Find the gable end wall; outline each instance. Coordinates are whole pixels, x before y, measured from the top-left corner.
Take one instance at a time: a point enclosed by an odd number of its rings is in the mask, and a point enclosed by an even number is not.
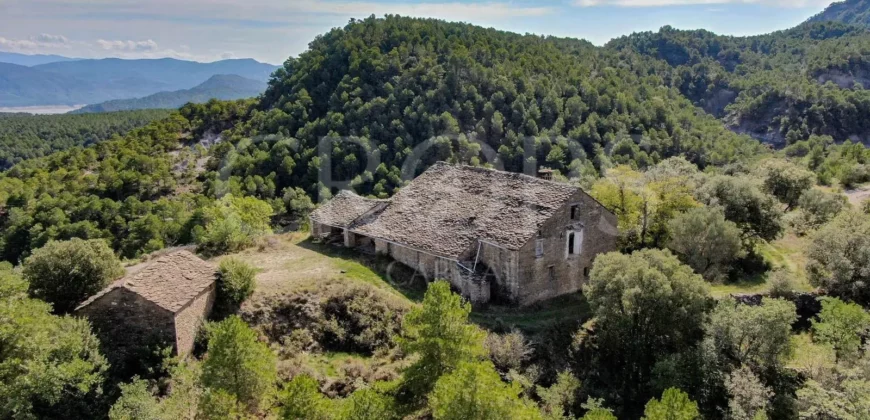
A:
[[[543,224],[541,228],[544,245],[544,255],[540,258],[536,257],[536,238],[532,238],[518,252],[518,283],[515,302],[521,305],[528,305],[536,302],[579,291],[588,280],[585,275],[586,268],[591,270],[595,257],[600,254],[617,250],[616,217],[583,191],[577,191],[569,201],[558,210],[554,216]],[[567,231],[573,224],[581,224],[585,225],[581,255],[567,256]],[[571,208],[574,204],[578,206],[577,218],[573,221],[570,216]],[[550,275],[551,266],[555,275],[553,280]]]

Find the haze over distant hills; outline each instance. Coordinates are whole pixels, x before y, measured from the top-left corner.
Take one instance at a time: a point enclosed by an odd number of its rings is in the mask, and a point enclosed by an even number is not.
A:
[[[169,109],[178,108],[189,102],[198,103],[206,102],[211,99],[231,100],[255,97],[265,90],[267,85],[264,81],[248,79],[237,75],[214,75],[205,82],[191,89],[168,92],[162,92],[141,98],[112,100],[98,104],[89,105],[72,113],[111,112],[116,111],[145,109]]]
[[[56,55],[51,55],[39,54],[31,55],[0,51],[0,62],[20,65],[25,66],[32,66],[56,62],[69,61],[77,60],[78,59]]]
[[[67,60],[29,66],[0,62],[0,107],[55,105],[95,104],[111,100],[139,98],[158,93],[194,88],[216,75],[235,75],[255,81],[265,82],[277,67],[250,59],[237,59],[203,63],[166,58],[129,60],[113,58],[100,59]],[[22,57],[9,56],[20,62],[25,61]]]

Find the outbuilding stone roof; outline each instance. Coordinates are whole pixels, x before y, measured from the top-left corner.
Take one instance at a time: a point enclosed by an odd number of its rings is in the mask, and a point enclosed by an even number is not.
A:
[[[310,217],[318,223],[336,227],[347,227],[355,220],[373,209],[380,204],[385,204],[389,202],[388,200],[380,200],[365,198],[358,195],[348,190],[342,190],[329,201],[312,212]]]
[[[375,217],[367,217],[356,221],[350,228],[353,232],[405,245],[440,256],[458,259],[477,246],[478,239],[511,250],[517,250],[534,237],[542,224],[553,216],[557,210],[568,202],[580,189],[567,184],[544,180],[525,175],[469,166],[454,165],[438,162],[396,193],[385,208]]]
[[[214,284],[216,277],[216,270],[214,266],[188,251],[178,251],[155,259],[147,263],[141,268],[114,282],[106,288],[79,305],[77,310],[85,307],[115,289],[124,288],[141,296],[145,299],[171,312],[176,313]]]

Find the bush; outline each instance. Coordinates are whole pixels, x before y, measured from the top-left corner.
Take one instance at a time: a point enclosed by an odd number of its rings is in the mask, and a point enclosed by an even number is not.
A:
[[[258,237],[271,233],[270,218],[273,213],[273,209],[268,203],[252,197],[241,197],[237,198],[228,194],[204,210],[205,228],[197,230],[195,238],[200,247],[200,251],[212,254],[218,254],[237,251],[253,245]]]
[[[817,229],[831,220],[839,214],[847,206],[847,198],[841,194],[829,193],[815,189],[811,189],[803,194],[799,200],[798,203],[800,209],[790,221],[791,224],[799,234],[803,235],[812,230]]]
[[[255,276],[260,271],[256,268],[236,258],[227,258],[222,260],[219,266],[219,274],[217,284],[217,294],[218,306],[225,308],[237,308],[248,298],[254,293],[256,285]]]
[[[104,240],[91,240],[74,239],[67,241],[52,241],[36,251],[23,262],[23,275],[30,285],[30,294],[34,297],[52,303],[55,313],[68,313],[74,310],[78,304],[104,288],[114,279],[123,275],[124,271],[117,257]]]
[[[505,373],[511,370],[519,370],[528,359],[533,351],[530,345],[526,340],[522,333],[518,331],[513,331],[506,334],[489,333],[484,341],[484,345],[489,355],[490,359],[500,372]]]
[[[770,287],[769,292],[770,297],[778,299],[782,299],[791,300],[794,296],[797,289],[797,283],[794,279],[794,274],[785,269],[778,269],[771,273],[768,279],[768,283]]]
[[[301,290],[288,295],[275,297],[270,301],[246,313],[244,317],[259,326],[275,342],[284,343],[285,351],[292,352],[302,349],[308,350],[318,348],[334,351],[362,352],[370,354],[380,349],[394,347],[401,331],[402,319],[409,309],[408,304],[391,294],[366,284],[349,285],[344,282],[320,284],[316,292]]]

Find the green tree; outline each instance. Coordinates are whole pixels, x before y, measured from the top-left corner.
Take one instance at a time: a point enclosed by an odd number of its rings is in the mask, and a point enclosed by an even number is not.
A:
[[[254,293],[256,285],[255,275],[260,271],[255,267],[237,258],[230,257],[221,260],[218,271],[217,292],[219,306],[228,310],[239,307],[242,303]]]
[[[709,333],[716,341],[718,346],[731,360],[754,367],[765,369],[779,366],[782,361],[792,353],[791,332],[792,325],[797,319],[795,304],[784,300],[765,298],[760,306],[750,306],[727,300],[721,301],[712,314],[709,326]]]
[[[870,328],[870,315],[858,304],[846,303],[836,298],[824,297],[822,301],[822,309],[817,319],[812,320],[813,340],[829,345],[834,348],[838,359],[849,359],[857,354],[861,346],[862,339]]]
[[[432,392],[429,396],[429,406],[435,419],[476,419],[487,420],[516,419],[542,419],[541,414],[532,402],[518,397],[522,390],[517,384],[504,384],[491,362],[462,362],[454,370],[438,379]]]
[[[687,394],[676,388],[669,388],[662,395],[661,400],[653,399],[648,402],[644,411],[644,415],[643,420],[695,420],[700,418],[700,414],[697,403],[691,400]]]
[[[272,207],[268,203],[252,197],[236,197],[228,194],[204,210],[204,218],[206,222],[204,230],[197,235],[197,241],[203,251],[217,254],[227,252],[238,251],[253,244],[256,239],[271,232],[270,219],[273,213]]]
[[[602,375],[611,378],[613,390],[621,399],[627,415],[642,408],[632,405],[631,401],[645,401],[651,393],[650,383],[654,366],[659,362],[678,352],[695,346],[704,337],[704,328],[710,307],[708,287],[704,280],[667,251],[645,250],[628,255],[613,253],[601,255],[596,259],[589,284],[583,289],[595,316],[595,330],[594,341]]]
[[[785,160],[777,159],[772,159],[764,162],[761,166],[759,171],[763,181],[765,190],[770,194],[776,197],[790,209],[797,205],[801,196],[815,184],[815,175],[811,172],[803,167]]]
[[[400,342],[406,353],[418,355],[417,361],[409,367],[405,374],[406,387],[415,398],[420,398],[428,393],[440,377],[456,368],[462,362],[477,360],[486,355],[483,343],[486,334],[467,320],[472,306],[450,290],[450,284],[444,281],[437,281],[429,285],[421,306],[415,308],[405,316],[403,327],[404,337]]]
[[[710,206],[722,206],[726,219],[735,223],[743,232],[744,239],[757,239],[772,240],[778,238],[783,229],[782,222],[782,212],[780,205],[774,197],[763,192],[757,182],[752,179],[728,176],[716,176],[707,181],[697,192],[699,200]]]
[[[825,290],[828,294],[849,301],[854,301],[862,305],[870,304],[870,289],[864,286],[870,282],[870,233],[870,216],[854,212],[845,212],[814,234],[807,253],[808,258],[807,271],[810,283]]]
[[[202,384],[208,388],[225,391],[232,395],[250,411],[258,410],[274,397],[277,378],[275,357],[268,345],[257,340],[257,334],[237,316],[232,316],[221,322],[208,326],[208,352],[202,367]]]
[[[378,392],[370,388],[363,388],[355,391],[347,398],[343,401],[340,415],[340,419],[345,420],[392,420],[401,418],[396,411],[395,402],[392,397]]]
[[[90,417],[97,414],[82,412],[77,408],[94,400],[101,391],[105,371],[108,367],[106,360],[99,353],[99,343],[85,320],[63,316],[52,315],[50,306],[44,302],[26,297],[27,283],[6,268],[0,271],[0,359],[0,417],[13,419]]]
[[[52,241],[36,251],[24,261],[22,271],[24,278],[30,282],[30,295],[51,303],[56,313],[69,313],[81,302],[106,287],[114,279],[123,275],[124,271],[117,258],[104,240],[90,240],[72,239],[68,241]]]
[[[723,280],[727,274],[730,263],[741,256],[741,233],[736,224],[726,220],[720,208],[702,207],[688,211],[672,220],[669,224],[670,239],[666,246],[679,256],[682,261],[687,264],[706,279],[714,281]]]
[[[330,400],[320,393],[318,381],[307,375],[303,374],[295,377],[287,383],[279,398],[282,403],[281,412],[281,418],[285,420],[330,420],[335,416],[334,409]]]
[[[798,201],[798,211],[791,221],[791,223],[799,234],[805,234],[810,231],[817,229],[831,220],[839,214],[847,206],[847,201],[844,195],[836,193],[829,193],[816,189],[810,189],[803,194]]]
[[[746,366],[741,366],[740,368],[730,373],[726,379],[725,385],[730,396],[729,405],[729,418],[736,420],[762,420],[767,419],[766,410],[770,404],[770,400],[773,395],[773,391],[764,385],[758,377]]]
[[[582,383],[569,371],[565,371],[558,374],[556,383],[548,388],[545,388],[539,385],[536,387],[536,391],[541,400],[542,409],[549,419],[562,419],[566,417],[574,403],[576,398],[576,393]]]
[[[603,409],[594,409],[596,410],[591,410],[586,413],[580,420],[618,420],[616,416],[610,411]]]

